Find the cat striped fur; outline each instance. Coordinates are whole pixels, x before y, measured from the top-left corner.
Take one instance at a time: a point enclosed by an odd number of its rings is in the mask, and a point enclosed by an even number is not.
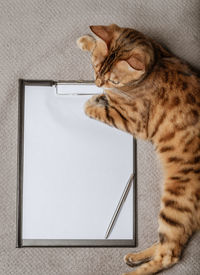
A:
[[[129,28],[122,28],[114,24],[107,26],[90,26],[91,30],[97,35],[97,39],[90,35],[81,36],[77,41],[78,46],[83,50],[91,52],[92,60],[95,76],[96,86],[103,86],[105,91],[102,95],[95,95],[85,103],[85,113],[90,117],[127,132],[137,138],[148,140],[154,144],[163,166],[165,177],[159,217],[159,242],[142,252],[126,255],[124,259],[127,264],[134,267],[140,265],[134,271],[126,274],[136,275],[154,274],[177,263],[180,259],[184,247],[194,232],[200,229],[200,80],[198,75],[184,62],[165,49],[155,41],[139,32]]]

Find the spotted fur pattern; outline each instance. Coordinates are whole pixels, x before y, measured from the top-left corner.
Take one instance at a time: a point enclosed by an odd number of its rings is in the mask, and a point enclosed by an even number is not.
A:
[[[91,30],[97,35],[97,39],[90,35],[80,37],[76,42],[81,49],[91,52],[93,66],[95,74],[95,81],[97,86],[103,86],[105,91],[102,95],[95,95],[85,103],[85,113],[90,117],[127,132],[135,137],[147,140],[153,143],[160,158],[165,172],[165,178],[159,217],[159,242],[146,250],[139,253],[125,255],[125,262],[131,266],[141,265],[135,270],[127,274],[131,275],[148,274],[153,274],[178,262],[181,256],[182,251],[192,234],[200,228],[200,105],[200,79],[192,70],[190,66],[163,48],[161,45],[137,31],[129,28],[122,28],[113,24],[108,26],[90,26]]]

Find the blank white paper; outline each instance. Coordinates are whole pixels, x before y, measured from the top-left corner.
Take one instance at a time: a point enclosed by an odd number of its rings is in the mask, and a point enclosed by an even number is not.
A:
[[[30,86],[25,86],[24,133],[23,191],[23,198],[22,239],[104,239],[106,231],[128,180],[133,170],[133,139],[131,135],[87,117],[84,112],[83,105],[91,95],[64,95],[72,93],[85,93],[86,84],[63,85],[60,96],[56,92],[56,87]],[[109,239],[133,239],[133,191],[132,187],[124,204]],[[89,89],[98,94],[100,89],[93,85],[87,84]]]

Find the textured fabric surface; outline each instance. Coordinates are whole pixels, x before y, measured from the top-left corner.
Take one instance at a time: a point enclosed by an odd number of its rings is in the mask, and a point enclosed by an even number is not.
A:
[[[93,78],[92,68],[87,53],[82,53],[76,46],[75,41],[79,36],[89,32],[88,25],[117,23],[122,26],[133,27],[155,38],[194,66],[199,67],[200,55],[199,18],[200,4],[199,0],[131,0],[124,1],[106,0],[77,0],[69,1],[59,0],[55,1],[51,0],[0,0],[0,83],[1,87],[0,96],[0,117],[1,121],[0,132],[0,231],[0,275],[30,275],[65,275],[113,275],[132,270],[123,263],[123,256],[127,253],[145,248],[157,240],[157,218],[159,210],[162,179],[162,175],[159,164],[151,144],[142,141],[138,141],[138,247],[133,249],[127,248],[25,248],[19,249],[15,248],[16,236],[16,200],[17,156],[17,118],[18,112],[17,103],[19,78],[31,79],[52,79],[56,80],[89,79]],[[195,275],[200,274],[200,234],[196,234],[189,243],[183,255],[183,260],[172,269],[160,274]]]

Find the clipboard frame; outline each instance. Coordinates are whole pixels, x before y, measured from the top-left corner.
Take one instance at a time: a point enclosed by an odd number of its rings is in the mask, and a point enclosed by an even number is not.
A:
[[[86,80],[87,81],[79,80],[58,81],[50,80],[31,80],[19,79],[18,100],[18,139],[17,162],[17,181],[16,216],[16,248],[29,247],[136,247],[137,243],[137,200],[136,202],[137,196],[137,143],[135,138],[133,138],[133,152],[136,152],[133,155],[133,216],[133,239],[129,240],[123,239],[119,239],[115,240],[111,239],[104,239],[106,240],[98,239],[97,240],[91,239],[82,240],[80,239],[22,239],[23,209],[23,170],[24,158],[23,160],[24,152],[24,120],[25,98],[25,86],[53,86],[59,84],[66,84],[70,83],[79,84],[94,84],[94,81]]]

